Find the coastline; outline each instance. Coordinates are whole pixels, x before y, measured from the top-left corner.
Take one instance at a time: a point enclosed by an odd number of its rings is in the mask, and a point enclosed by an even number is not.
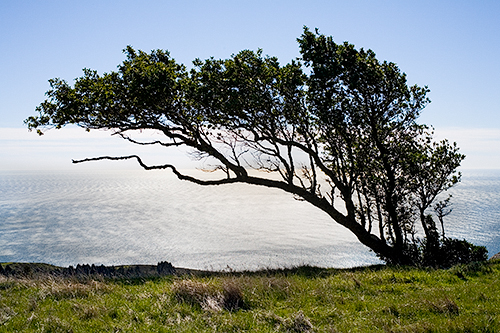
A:
[[[182,276],[186,275],[197,276],[202,276],[232,273],[238,274],[251,273],[256,273],[260,271],[215,271],[194,269],[175,267],[169,262],[160,262],[156,265],[139,264],[110,266],[100,265],[100,266],[85,264],[81,265],[64,267],[43,263],[33,263],[11,262],[0,263],[0,276],[29,278],[40,277],[50,277],[101,278],[123,279],[124,278],[151,278],[167,276]],[[375,265],[363,266],[348,268],[325,268],[306,266],[308,270],[323,271],[333,269],[341,271],[353,271],[371,268],[378,268],[387,266],[383,264]],[[270,269],[259,270],[262,271],[284,271],[298,269],[302,267],[294,267],[292,268]],[[500,252],[487,259],[488,262],[500,260]]]

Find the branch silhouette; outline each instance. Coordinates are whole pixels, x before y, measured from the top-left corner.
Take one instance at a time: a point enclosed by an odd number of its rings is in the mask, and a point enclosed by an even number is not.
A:
[[[187,175],[183,174],[177,170],[175,166],[170,164],[158,165],[154,165],[150,166],[144,163],[140,157],[136,155],[130,155],[126,156],[104,156],[92,158],[87,158],[80,160],[72,160],[72,163],[76,164],[86,162],[92,161],[107,160],[121,160],[136,159],[139,165],[146,170],[154,170],[169,169],[176,175],[178,179],[183,180],[189,181],[197,184],[206,186],[213,185],[217,185],[228,184],[232,183],[241,182],[241,179],[237,178],[227,178],[215,180],[204,180]]]

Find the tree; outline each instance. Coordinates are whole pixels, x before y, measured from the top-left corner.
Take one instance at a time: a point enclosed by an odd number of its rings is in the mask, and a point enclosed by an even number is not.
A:
[[[242,51],[226,60],[195,60],[191,70],[176,62],[167,51],[157,50],[148,54],[129,47],[125,48],[126,59],[115,72],[100,74],[86,68],[82,77],[76,79],[73,87],[62,79],[52,79],[46,100],[37,107],[38,116],[29,117],[25,122],[29,128],[43,135],[43,129],[75,124],[87,129],[107,129],[127,140],[138,145],[184,146],[195,150],[198,159],[210,160],[211,170],[220,177],[205,181],[182,173],[172,164],[146,165],[139,156],[104,156],[75,161],[135,159],[145,169],[169,169],[180,179],[203,185],[219,185],[233,183],[244,183],[280,189],[321,209],[337,223],[349,229],[359,240],[388,262],[398,264],[418,264],[421,260],[418,250],[420,244],[438,231],[424,214],[437,196],[460,180],[460,174],[455,171],[464,157],[449,141],[433,142],[430,128],[417,122],[420,112],[428,103],[428,87],[408,86],[406,76],[394,63],[378,61],[373,50],[358,50],[349,43],[337,44],[330,38],[306,28],[298,40],[302,58],[281,66],[276,57],[262,56],[262,51]],[[164,135],[164,141],[144,142],[133,138],[134,131],[152,129]],[[418,237],[418,219],[424,231],[423,238]],[[256,175],[249,173],[250,168],[266,172]]]

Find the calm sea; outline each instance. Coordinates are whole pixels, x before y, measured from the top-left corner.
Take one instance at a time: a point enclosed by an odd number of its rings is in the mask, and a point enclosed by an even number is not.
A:
[[[283,267],[306,264],[328,267],[348,267],[378,263],[376,256],[361,244],[345,229],[337,225],[319,210],[278,190],[242,185],[228,185],[216,187],[203,187],[178,180],[167,171],[135,171],[44,172],[0,172],[0,262],[42,262],[64,266],[87,263],[111,265],[126,264],[155,264],[160,261],[170,261],[174,266],[202,269],[251,269]],[[500,251],[500,171],[465,171],[462,182],[452,192],[454,197],[453,211],[447,219],[447,235],[468,240],[488,248],[490,256]]]

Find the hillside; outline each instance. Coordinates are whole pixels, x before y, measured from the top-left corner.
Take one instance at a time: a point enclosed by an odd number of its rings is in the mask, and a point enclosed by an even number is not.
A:
[[[500,332],[500,260],[486,263],[458,266],[448,270],[426,270],[380,266],[341,270],[306,267],[270,271],[219,273],[202,272],[192,275],[187,270],[180,274],[141,278],[113,278],[73,276],[67,277],[44,273],[34,274],[35,265],[29,274],[12,276],[0,275],[0,332],[20,331],[25,332]],[[47,271],[51,266],[43,266]]]

